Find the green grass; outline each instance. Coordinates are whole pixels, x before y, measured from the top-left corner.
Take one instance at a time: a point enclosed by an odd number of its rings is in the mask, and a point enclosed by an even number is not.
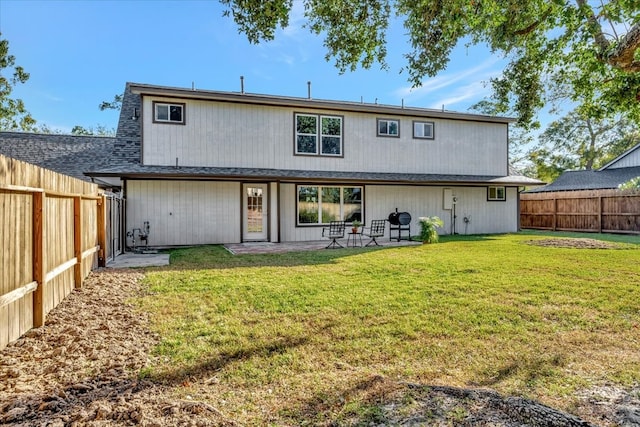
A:
[[[549,237],[544,233],[528,233],[494,236],[443,236],[440,244],[380,249],[341,249],[266,255],[232,256],[219,245],[172,251],[170,267],[147,272],[148,294],[140,302],[142,309],[150,311],[162,343],[156,348],[154,363],[144,372],[147,377],[176,386],[176,391],[213,404],[235,419],[249,424],[366,423],[377,420],[381,405],[403,382],[491,388],[503,393],[527,396],[567,410],[573,406],[572,393],[577,389],[603,383],[629,386],[640,377],[640,237],[603,236],[607,240],[625,243],[620,250],[548,248],[525,244],[529,240]],[[578,237],[604,238],[591,234]]]

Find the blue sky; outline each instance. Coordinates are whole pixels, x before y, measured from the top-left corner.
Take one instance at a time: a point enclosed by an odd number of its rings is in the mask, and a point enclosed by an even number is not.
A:
[[[117,113],[112,111],[99,112],[98,104],[122,92],[127,81],[190,88],[193,83],[197,89],[240,91],[240,75],[245,76],[245,91],[253,93],[307,97],[307,81],[312,81],[312,98],[365,102],[435,108],[466,112],[473,104],[489,94],[490,90],[485,84],[491,77],[499,75],[503,62],[501,58],[489,55],[487,49],[459,47],[454,51],[448,68],[436,77],[425,80],[421,88],[411,89],[407,74],[399,72],[405,63],[402,54],[409,51],[401,22],[393,22],[388,35],[388,71],[375,65],[369,70],[360,69],[340,75],[331,61],[327,63],[321,37],[313,35],[303,26],[302,2],[295,0],[289,28],[278,31],[275,41],[252,46],[238,30],[232,19],[221,16],[225,8],[216,1],[36,1],[0,0],[0,29],[3,38],[8,40],[10,52],[31,76],[27,83],[16,88],[12,96],[22,99],[37,122],[68,133],[74,125],[117,127]]]

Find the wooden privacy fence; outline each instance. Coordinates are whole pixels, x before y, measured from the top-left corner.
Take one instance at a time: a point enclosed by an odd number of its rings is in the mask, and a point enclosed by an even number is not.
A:
[[[75,288],[81,287],[84,279],[98,263],[103,264],[104,232],[104,197],[98,194],[98,189],[96,185],[0,155],[0,240],[2,247],[0,262],[0,350],[33,327],[38,327],[44,324],[46,314],[58,304]]]
[[[535,193],[522,193],[520,200],[520,215],[521,229],[541,229],[559,231],[571,231],[611,233],[640,234],[640,192],[613,190],[593,190],[591,191],[578,191]]]

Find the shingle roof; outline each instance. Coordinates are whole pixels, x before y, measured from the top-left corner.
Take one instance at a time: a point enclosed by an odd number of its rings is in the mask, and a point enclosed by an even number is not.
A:
[[[255,168],[199,167],[148,166],[139,164],[113,167],[87,172],[91,176],[121,176],[127,178],[157,178],[162,177],[184,179],[192,178],[225,179],[236,180],[241,178],[248,180],[275,180],[293,182],[303,180],[315,180],[349,182],[390,183],[465,183],[503,185],[535,185],[539,181],[520,176],[509,177],[485,175],[421,174],[362,172],[328,171]]]
[[[635,167],[621,168],[614,169],[579,171],[566,171],[551,184],[535,189],[527,191],[529,192],[547,192],[560,191],[583,190],[608,189],[615,189],[619,185],[636,177],[640,176],[640,166]]]
[[[105,167],[109,165],[115,141],[114,137],[27,133],[19,132],[0,132],[0,154],[33,164],[86,181],[92,181],[89,177],[84,175],[84,171]]]

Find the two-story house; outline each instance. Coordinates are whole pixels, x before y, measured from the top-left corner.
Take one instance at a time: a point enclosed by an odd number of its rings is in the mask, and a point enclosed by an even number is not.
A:
[[[437,215],[445,221],[444,233],[491,233],[514,232],[518,230],[519,187],[542,183],[520,176],[508,176],[508,126],[512,119],[409,107],[201,90],[128,83],[126,87],[111,166],[87,172],[92,177],[120,177],[127,201],[126,229],[133,229],[149,222],[151,245],[184,245],[257,241],[285,242],[320,240],[322,226],[333,220],[358,220],[367,225],[374,219],[384,219],[397,210],[411,213],[413,235],[419,231],[418,217]]]

